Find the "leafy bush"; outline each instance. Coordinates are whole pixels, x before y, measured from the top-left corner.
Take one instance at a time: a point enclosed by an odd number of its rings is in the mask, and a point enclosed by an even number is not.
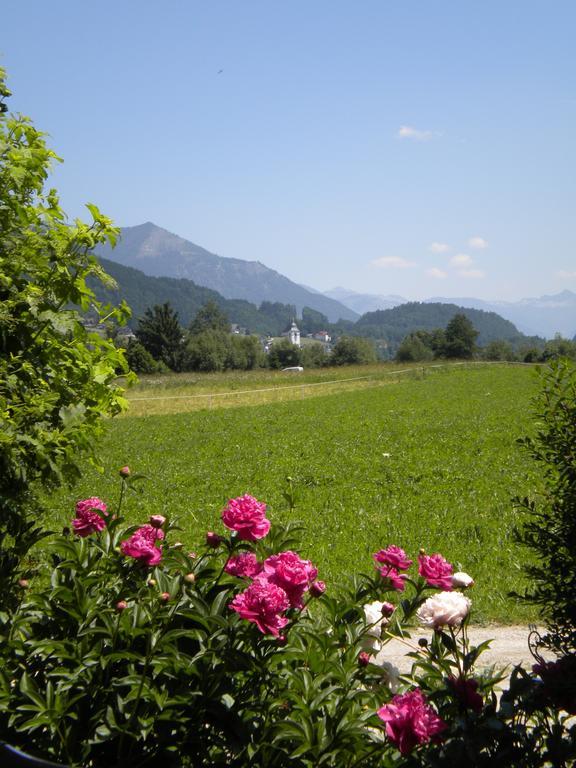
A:
[[[207,533],[204,552],[190,553],[173,538],[178,527],[156,514],[141,528],[129,528],[96,496],[78,503],[72,529],[51,543],[53,569],[49,585],[34,589],[2,630],[0,686],[0,738],[28,751],[75,765],[111,766],[161,765],[228,766],[371,766],[412,764],[415,755],[427,765],[426,753],[440,737],[444,747],[470,730],[485,734],[494,712],[493,677],[476,675],[473,668],[482,649],[470,647],[466,627],[470,601],[451,586],[471,582],[465,574],[455,574],[442,556],[419,554],[418,576],[408,576],[412,562],[400,548],[391,546],[376,552],[374,573],[356,577],[347,593],[335,594],[319,579],[314,565],[296,554],[295,527],[271,527],[263,504],[246,495],[229,502],[221,517],[230,534]],[[412,645],[421,675],[404,694],[396,691],[405,686],[396,670],[377,655],[392,636],[400,636],[410,643],[407,625],[415,617],[436,631],[430,645]],[[135,479],[123,468],[120,503]]]
[[[129,314],[126,306],[111,311],[99,304],[87,283],[88,277],[110,282],[92,254],[93,247],[105,241],[113,243],[118,232],[94,205],[87,205],[93,220],[90,225],[77,220],[71,225],[60,207],[56,190],[43,190],[53,162],[59,160],[27,117],[10,115],[2,101],[11,94],[6,87],[4,71],[0,69],[0,266],[0,586],[3,608],[14,602],[19,567],[32,545],[43,535],[38,523],[41,513],[31,493],[35,481],[50,487],[78,478],[81,459],[87,455],[93,458],[96,438],[102,431],[102,417],[114,415],[126,407],[117,375],[128,371],[123,351],[85,327],[76,308],[95,322],[104,320],[121,324]]]
[[[518,500],[519,504],[529,515],[519,534],[520,541],[532,550],[537,561],[526,569],[532,585],[525,597],[540,607],[548,626],[548,634],[543,640],[543,644],[564,655],[576,655],[576,603],[574,599],[576,592],[576,367],[571,361],[561,359],[552,362],[542,373],[542,387],[534,402],[538,421],[536,434],[520,441],[534,459],[542,466],[545,484],[544,496],[536,500],[528,498]],[[576,696],[576,677],[573,688]]]

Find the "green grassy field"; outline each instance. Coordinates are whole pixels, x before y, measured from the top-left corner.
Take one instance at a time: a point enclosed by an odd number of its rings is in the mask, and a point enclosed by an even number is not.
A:
[[[219,514],[227,498],[249,492],[268,503],[271,521],[301,520],[306,529],[301,551],[318,565],[321,577],[329,584],[344,581],[350,572],[372,569],[371,553],[394,542],[415,556],[420,548],[440,553],[477,580],[472,594],[475,621],[517,622],[535,617],[532,610],[507,597],[508,592],[522,587],[521,561],[527,555],[513,543],[513,528],[518,521],[510,497],[536,493],[539,481],[535,466],[514,441],[532,429],[529,402],[538,385],[534,371],[529,367],[481,366],[473,368],[429,369],[425,375],[401,377],[392,385],[262,405],[162,415],[129,416],[109,422],[102,452],[106,469],[104,476],[89,471],[72,493],[63,491],[51,498],[51,524],[58,527],[71,519],[75,500],[96,494],[113,503],[118,494],[117,469],[125,464],[147,476],[140,493],[129,498],[126,515],[133,522],[145,520],[150,513],[162,513],[178,519],[183,529],[180,538],[193,549],[201,543],[207,529],[222,530]],[[293,478],[297,505],[292,514],[283,496],[288,475]]]

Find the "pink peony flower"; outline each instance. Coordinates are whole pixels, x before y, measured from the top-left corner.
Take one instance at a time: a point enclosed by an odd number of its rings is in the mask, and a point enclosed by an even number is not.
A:
[[[310,592],[311,596],[316,598],[322,596],[326,591],[326,586],[325,582],[320,580],[315,580],[310,586]]]
[[[288,619],[280,614],[289,608],[290,604],[288,597],[283,589],[265,580],[257,579],[246,590],[235,597],[229,605],[230,608],[238,613],[240,617],[255,624],[262,633],[278,637],[280,630],[288,623]]]
[[[395,610],[395,606],[389,602],[383,602],[381,609],[382,616],[387,619],[391,617]]]
[[[390,566],[385,566],[379,569],[380,574],[385,583],[385,588],[397,591],[404,591],[405,587],[404,580],[408,577],[404,574],[401,574],[394,568]]]
[[[156,528],[149,524],[146,524],[137,529],[131,537],[121,543],[121,550],[123,554],[131,557],[139,561],[148,566],[153,566],[158,564],[161,560],[162,554],[156,543],[164,538],[164,532],[160,529]]]
[[[373,555],[376,562],[382,565],[390,566],[399,571],[406,570],[411,566],[413,561],[409,559],[403,549],[395,545],[391,545],[384,549],[383,549]]]
[[[473,678],[467,678],[451,676],[448,679],[448,685],[455,695],[463,709],[470,709],[478,714],[482,711],[483,705],[483,698],[478,692],[479,685],[477,680]]]
[[[407,755],[419,744],[427,743],[431,740],[437,740],[440,733],[446,729],[447,725],[427,703],[425,698],[420,689],[417,688],[407,693],[394,696],[390,703],[380,708],[377,713],[380,718],[386,725],[386,734],[389,739],[399,750],[402,755]]]
[[[265,537],[269,531],[270,527],[270,521],[265,517],[266,509],[266,504],[258,501],[253,497],[249,495],[244,496],[229,500],[228,504],[222,512],[222,520],[225,526],[230,529],[238,532],[238,535],[241,540],[252,541]]]
[[[270,557],[264,561],[262,571],[259,578],[264,579],[282,588],[288,597],[291,607],[302,607],[302,597],[319,573],[310,561],[301,559],[298,554],[291,551],[286,551]]]
[[[470,611],[471,600],[458,591],[445,591],[435,594],[424,602],[417,611],[416,615],[421,624],[434,629],[438,629],[444,626],[455,627],[460,626]]]
[[[231,575],[243,578],[252,578],[260,572],[262,567],[254,553],[250,552],[243,552],[230,558],[224,568],[225,572]]]
[[[97,497],[92,497],[87,499],[77,502],[75,509],[76,513],[76,518],[71,521],[75,533],[82,537],[98,532],[104,529],[106,525],[106,521],[98,512],[107,515],[107,507],[105,503]]]
[[[428,555],[420,554],[418,558],[419,562],[419,574],[426,580],[427,584],[448,591],[452,590],[452,575],[453,567],[439,554]]]
[[[369,653],[365,651],[361,651],[358,656],[358,662],[359,666],[364,667],[368,666],[371,660],[371,657]]]

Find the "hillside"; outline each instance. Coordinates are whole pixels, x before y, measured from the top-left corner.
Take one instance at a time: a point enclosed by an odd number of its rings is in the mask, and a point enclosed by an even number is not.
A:
[[[392,347],[397,346],[406,335],[415,330],[431,330],[445,327],[455,314],[462,313],[470,320],[479,333],[478,344],[483,346],[491,341],[500,339],[508,341],[516,346],[522,343],[530,344],[535,338],[524,336],[512,323],[493,312],[461,307],[455,304],[411,302],[393,308],[366,313],[357,322],[354,329],[357,334],[374,338],[386,339]]]
[[[358,314],[336,301],[319,293],[310,291],[257,261],[246,261],[218,256],[197,245],[149,222],[138,226],[122,228],[120,240],[115,248],[101,247],[96,251],[99,256],[127,267],[138,269],[150,277],[184,278],[193,281],[196,285],[212,289],[227,299],[242,299],[257,305],[264,301],[294,305],[299,315],[305,305],[322,313],[332,322],[342,319],[357,320]]]
[[[91,286],[99,300],[117,305],[123,298],[133,311],[130,325],[135,328],[139,317],[143,316],[146,309],[155,305],[169,302],[178,313],[181,324],[187,327],[200,308],[209,300],[214,301],[227,316],[230,321],[247,328],[250,332],[275,335],[281,332],[293,316],[294,310],[288,305],[273,304],[259,308],[247,301],[226,299],[215,291],[196,285],[192,280],[163,277],[151,277],[136,269],[124,266],[100,257],[99,260],[106,271],[117,283],[118,289],[105,289],[100,282],[92,281]]]

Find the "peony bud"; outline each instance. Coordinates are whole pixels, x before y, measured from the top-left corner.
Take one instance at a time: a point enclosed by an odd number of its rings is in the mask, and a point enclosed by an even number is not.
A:
[[[418,643],[419,647],[423,648],[427,648],[428,646],[428,639],[424,637],[422,637],[418,639]]]
[[[287,643],[287,637],[284,635],[279,635],[277,638],[277,644],[282,647],[286,645]]]
[[[124,467],[120,468],[119,473],[121,477],[126,478],[130,476],[131,472],[129,466],[122,466]]]
[[[121,600],[116,603],[115,607],[116,611],[120,612],[124,611],[127,607],[127,603],[125,600]]]
[[[206,533],[206,545],[210,547],[215,548],[219,547],[223,540],[221,536],[214,532],[210,531]]]
[[[165,517],[161,515],[150,515],[149,522],[154,528],[158,529],[162,528],[166,521]]]
[[[465,589],[473,586],[474,582],[473,578],[465,572],[459,572],[452,574],[452,588],[461,588]]]
[[[170,593],[168,592],[162,592],[160,596],[160,600],[165,603],[169,601],[170,599]]]
[[[381,613],[384,618],[388,618],[394,613],[395,607],[392,603],[388,602],[383,602],[382,605],[381,609]]]
[[[19,584],[17,585],[23,589],[27,589],[29,586],[29,581],[26,579],[19,579],[17,583]]]
[[[184,581],[191,584],[195,582],[196,578],[194,573],[190,572],[184,576]]]
[[[316,598],[320,596],[325,593],[326,589],[326,583],[320,580],[317,580],[312,583],[310,587],[310,592],[311,596]]]
[[[149,580],[148,578],[147,584],[148,586],[153,587],[157,585],[157,583],[155,579],[151,578]]]
[[[358,662],[359,666],[364,667],[365,667],[370,663],[371,659],[370,654],[364,651],[361,651],[358,657]]]

